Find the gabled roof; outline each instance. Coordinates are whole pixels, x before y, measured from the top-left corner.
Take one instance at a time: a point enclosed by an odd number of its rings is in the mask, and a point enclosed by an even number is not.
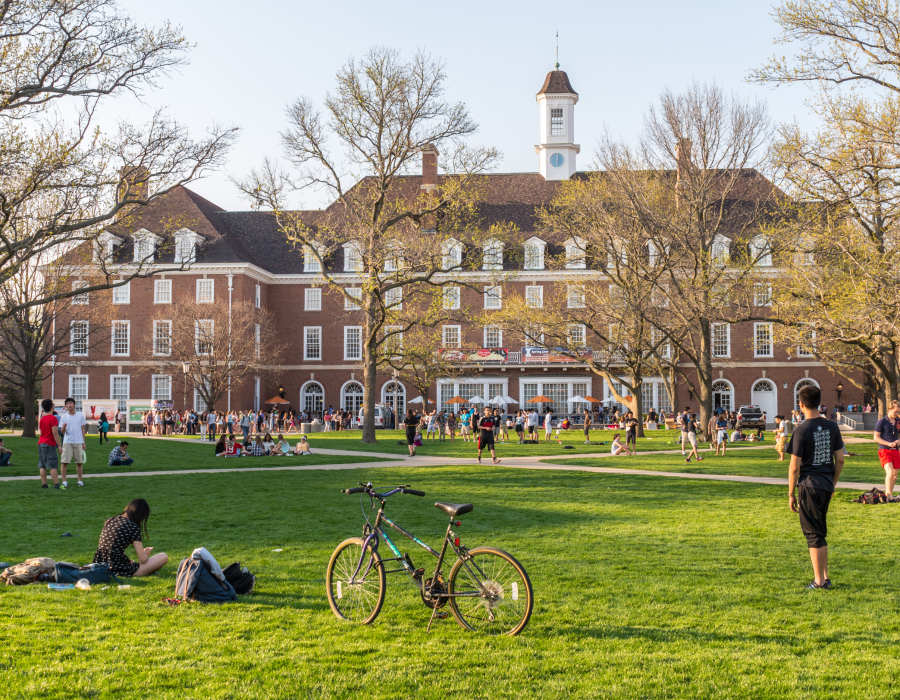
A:
[[[577,95],[570,83],[566,72],[559,70],[553,70],[548,73],[542,86],[536,95],[547,94],[570,94]]]

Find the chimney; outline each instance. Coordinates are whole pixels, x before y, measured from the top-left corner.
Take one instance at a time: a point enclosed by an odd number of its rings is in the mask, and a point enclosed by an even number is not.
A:
[[[126,166],[120,169],[119,201],[127,201],[146,200],[149,196],[149,170],[142,166]]]
[[[422,181],[421,188],[427,191],[429,191],[438,185],[438,163],[437,161],[439,153],[436,147],[432,144],[428,144],[422,150]]]

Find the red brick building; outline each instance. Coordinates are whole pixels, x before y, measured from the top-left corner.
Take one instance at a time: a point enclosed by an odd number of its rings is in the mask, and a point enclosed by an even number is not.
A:
[[[149,347],[158,330],[161,308],[177,315],[179,298],[229,307],[242,300],[272,312],[289,346],[273,380],[249,380],[234,388],[215,409],[255,409],[282,387],[294,407],[318,410],[332,406],[357,412],[362,403],[361,322],[340,296],[326,291],[312,266],[286,239],[269,212],[227,212],[183,186],[134,214],[126,230],[113,226],[101,241],[122,260],[151,252],[159,266],[194,259],[188,269],[132,280],[127,287],[99,293],[89,303],[111,303],[119,320],[107,347],[74,343],[71,354],[49,369],[43,385],[44,396],[59,400],[71,395],[83,404],[150,405],[153,400],[203,408],[201,399],[181,375],[157,371]],[[537,147],[540,173],[489,174],[486,207],[493,217],[517,224],[521,247],[531,246],[530,255],[505,250],[501,261],[510,278],[498,298],[463,289],[459,303],[489,310],[512,290],[537,295],[576,271],[550,269],[542,263],[544,254],[565,254],[565,241],[550,241],[536,226],[535,209],[549,203],[562,180],[574,175],[579,146],[574,143],[574,108],[578,99],[564,71],[551,71],[537,97],[541,112],[541,142]],[[568,411],[567,398],[577,395],[608,399],[610,387],[581,364],[515,345],[495,329],[448,324],[443,329],[445,346],[472,351],[482,348],[507,348],[505,359],[476,363],[468,379],[439,381],[429,394],[441,409],[453,395],[486,399],[505,394],[520,402],[542,393],[552,398],[555,414]],[[745,403],[760,404],[770,417],[795,407],[797,390],[809,381],[822,387],[824,403],[834,405],[839,378],[811,357],[789,356],[787,349],[775,345],[765,324],[744,323],[720,328],[714,335],[714,404],[734,408]],[[650,378],[644,383],[644,408],[673,409],[661,379]],[[336,278],[351,287],[358,282],[343,255],[329,261]],[[376,401],[394,403],[394,381],[388,373],[378,378]],[[396,386],[399,408],[415,394],[411,384],[400,380]],[[683,384],[676,387],[676,406],[695,405]],[[843,397],[844,404],[863,400],[849,389]],[[410,176],[406,184],[418,190],[423,176]],[[304,214],[313,222],[318,212]]]

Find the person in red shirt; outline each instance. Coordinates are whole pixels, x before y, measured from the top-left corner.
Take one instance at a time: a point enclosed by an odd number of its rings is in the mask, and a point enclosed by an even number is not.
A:
[[[61,453],[61,446],[62,442],[58,429],[58,418],[53,414],[54,405],[51,399],[44,399],[41,404],[43,414],[39,422],[40,439],[38,444],[39,450],[39,466],[42,488],[49,488],[47,482],[47,470],[50,470],[54,488],[60,489],[57,472],[58,466],[58,458]]]

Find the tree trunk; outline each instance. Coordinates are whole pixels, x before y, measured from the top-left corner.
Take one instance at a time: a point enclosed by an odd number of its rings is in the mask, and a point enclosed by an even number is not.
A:
[[[36,387],[36,381],[32,380],[25,380],[22,386],[24,411],[23,412],[24,422],[21,437],[28,438],[32,438],[36,437],[36,424],[34,412],[37,406]]]
[[[705,320],[701,323],[700,356],[697,368],[698,375],[696,389],[698,393],[697,397],[700,403],[700,426],[707,439],[712,439],[708,429],[712,411],[712,368],[710,323]]]
[[[377,361],[377,348],[374,336],[371,332],[374,322],[374,315],[371,310],[367,310],[366,324],[364,328],[365,338],[363,362],[364,383],[364,413],[362,427],[362,442],[366,444],[375,444],[377,440],[375,430],[375,408]]]

